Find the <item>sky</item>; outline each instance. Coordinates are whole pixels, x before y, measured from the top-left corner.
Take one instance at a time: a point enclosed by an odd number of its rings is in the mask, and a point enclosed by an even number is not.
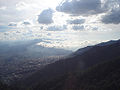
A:
[[[62,49],[76,50],[79,48],[84,47],[89,45],[93,45],[98,43],[110,40],[115,40],[120,39],[120,0],[0,0],[0,41],[11,41],[40,39],[43,41],[35,45],[41,45],[47,47],[64,48]]]

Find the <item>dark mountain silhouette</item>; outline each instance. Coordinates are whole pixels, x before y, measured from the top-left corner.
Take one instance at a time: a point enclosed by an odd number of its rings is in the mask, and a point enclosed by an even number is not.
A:
[[[13,87],[6,84],[1,80],[1,76],[0,78],[0,90],[19,90],[19,88]]]
[[[89,68],[83,72],[78,71],[76,72],[72,72],[60,77],[56,79],[54,79],[43,84],[42,83],[38,84],[35,88],[32,89],[35,90],[119,90],[120,88],[120,58],[114,60],[110,60],[110,61],[95,65],[94,67]]]
[[[111,40],[107,42],[102,42],[102,43],[95,45],[98,46],[103,46],[110,45],[116,43],[116,41],[117,40]],[[120,40],[117,41],[118,43]]]
[[[94,69],[97,71],[98,78],[99,77],[103,77],[103,81],[106,74],[104,74],[105,70],[104,72],[104,68],[108,69],[108,71],[112,71],[110,72],[107,73],[109,74],[112,72],[113,69],[111,69],[112,67],[112,63],[109,65],[110,64],[106,64],[104,65],[108,65],[106,67],[102,64],[92,70],[90,70],[90,75],[88,71],[87,73],[89,74],[82,73],[85,75],[81,76],[82,75],[77,73],[79,78],[83,79],[83,81],[76,81],[78,80],[74,74],[79,71],[80,73],[84,72],[90,68],[93,67],[98,64],[111,61],[112,60],[116,65],[118,61],[119,62],[120,52],[120,40],[116,41],[113,41],[115,42],[110,44],[104,43],[104,45],[97,45],[89,47],[84,48],[83,51],[84,51],[82,54],[79,50],[82,50],[80,49],[78,50],[76,55],[75,53],[72,57],[61,60],[54,63],[46,66],[46,67],[39,71],[35,73],[31,76],[25,79],[18,82],[17,83],[22,86],[25,87],[31,87],[35,90],[77,90],[77,89],[73,89],[77,86],[76,85],[83,82],[84,84],[85,82],[87,86],[85,86],[89,88],[89,84],[92,88],[91,84],[92,85],[94,84],[90,83],[92,79],[94,79],[95,74],[96,76],[95,71],[93,74]],[[92,90],[94,89],[87,89],[83,84],[83,87],[78,87],[77,85],[78,89],[79,90]],[[68,86],[64,87],[63,86],[63,82],[70,83],[70,84],[71,88],[68,89],[69,86],[69,84],[67,84]],[[114,61],[117,58],[119,58],[117,61]],[[104,90],[102,89],[97,89],[98,90]],[[96,83],[99,83],[99,81],[97,82],[96,80]],[[57,87],[62,88],[60,89],[57,88]],[[79,54],[78,51],[81,53]],[[109,70],[109,66],[110,68],[110,70]],[[99,72],[100,74],[100,76],[99,76]],[[104,75],[102,76],[101,76],[102,74]],[[86,76],[86,77],[83,76],[87,75]],[[88,78],[88,80],[85,79]],[[73,83],[73,86],[71,86],[72,85]],[[65,80],[67,79],[67,81]],[[98,88],[97,86],[96,88]],[[55,89],[56,87],[57,89]],[[85,49],[87,50],[84,50]],[[102,67],[103,65],[103,68]],[[119,70],[119,67],[118,68]],[[103,72],[102,71],[103,69]],[[117,71],[116,72],[117,74]],[[90,76],[92,77],[89,77]],[[74,81],[71,81],[72,80]],[[108,81],[109,83],[109,80]]]

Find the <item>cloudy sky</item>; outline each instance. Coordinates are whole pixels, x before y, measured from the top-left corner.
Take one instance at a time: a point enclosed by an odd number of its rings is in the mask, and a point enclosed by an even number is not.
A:
[[[40,45],[50,47],[64,48],[65,49],[75,50],[81,47],[87,46],[88,45],[92,45],[101,42],[105,41],[112,40],[120,39],[120,0],[0,0],[0,41],[6,41],[23,40],[40,39],[43,41],[39,43],[36,45]]]

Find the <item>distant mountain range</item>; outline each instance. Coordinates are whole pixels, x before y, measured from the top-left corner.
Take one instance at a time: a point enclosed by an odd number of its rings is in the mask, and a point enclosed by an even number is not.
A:
[[[120,40],[115,40],[117,41],[111,41],[103,43],[98,44],[93,46],[89,46],[78,50],[75,52],[69,55],[71,55],[71,56],[60,60],[46,66],[40,70],[34,73],[30,76],[19,81],[16,81],[15,84],[12,84],[13,88],[15,86],[19,88],[21,90],[62,90],[119,90],[120,88]]]
[[[37,39],[35,40],[22,41],[6,42],[0,42],[0,58],[6,60],[13,60],[13,59],[18,57],[19,60],[23,60],[26,59],[26,60],[31,59],[44,58],[42,57],[52,56],[67,55],[71,53],[72,51],[61,49],[46,47],[41,46],[36,44],[41,42],[42,41]]]

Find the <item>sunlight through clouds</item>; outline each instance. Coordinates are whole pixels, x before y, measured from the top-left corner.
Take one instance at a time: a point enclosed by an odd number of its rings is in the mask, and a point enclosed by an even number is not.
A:
[[[13,0],[9,3],[8,4],[9,0],[0,0],[0,40],[27,40],[40,39],[44,41],[39,43],[39,45],[41,45],[49,47],[54,47],[70,49],[75,50],[80,47],[83,47],[87,45],[91,45],[100,42],[113,39],[119,39],[120,37],[119,33],[120,33],[119,27],[120,27],[119,15],[120,7],[120,2],[119,0],[115,0],[114,2],[111,0],[92,0],[91,2],[88,0]],[[114,18],[114,20],[112,19],[110,18]]]

